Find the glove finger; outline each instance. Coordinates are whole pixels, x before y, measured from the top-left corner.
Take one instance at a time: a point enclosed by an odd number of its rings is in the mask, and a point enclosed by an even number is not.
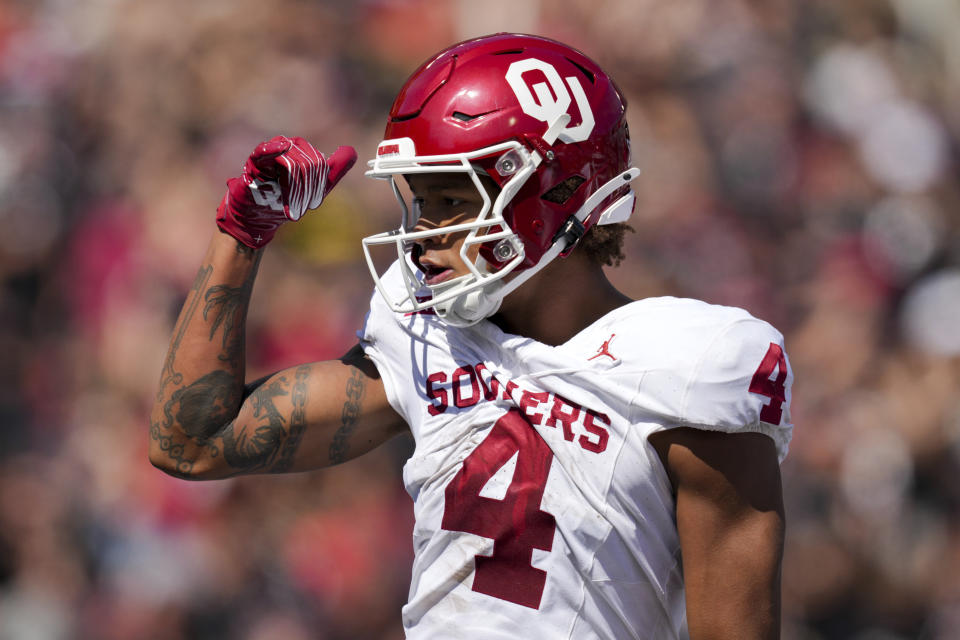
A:
[[[293,143],[291,139],[285,136],[276,136],[268,141],[260,143],[254,150],[250,157],[255,160],[262,158],[269,158],[280,154],[289,149]]]
[[[357,152],[352,146],[340,146],[328,157],[327,161],[329,169],[325,191],[327,194],[333,188],[354,165],[357,159]]]
[[[234,177],[227,180],[227,194],[237,202],[244,202],[250,198],[248,185],[249,183],[242,178]]]
[[[298,155],[298,159],[302,158],[308,162],[316,164],[321,161],[321,155],[312,144],[300,136],[289,137],[291,151],[291,155]]]
[[[319,188],[324,164],[323,156],[304,138],[298,136],[288,137],[289,149],[275,160],[278,167],[278,180],[283,190],[288,219],[297,220],[309,209],[318,206],[320,202]]]
[[[262,143],[256,147],[248,159],[246,169],[251,175],[259,179],[277,179],[279,167],[276,158],[290,149],[293,143],[290,139],[284,136],[276,136],[270,140]]]

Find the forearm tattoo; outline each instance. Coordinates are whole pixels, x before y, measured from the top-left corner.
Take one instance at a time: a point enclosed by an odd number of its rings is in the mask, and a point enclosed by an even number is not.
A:
[[[188,294],[187,301],[178,321],[163,368],[157,398],[162,407],[160,419],[151,421],[150,436],[173,462],[176,474],[188,476],[202,451],[206,449],[206,455],[216,457],[220,453],[212,438],[236,413],[242,396],[244,317],[262,252],[244,251],[238,246],[238,252],[253,263],[246,279],[240,287],[209,284],[214,268],[207,264],[200,268]],[[219,329],[224,333],[216,360],[221,365],[200,376],[190,384],[184,386],[184,376],[177,366],[177,358],[183,341],[202,303],[202,321],[210,322],[209,341],[213,341]]]
[[[203,311],[203,317],[206,322],[213,316],[208,339],[213,340],[219,328],[223,327],[222,352],[217,358],[236,366],[242,364],[244,338],[245,316],[257,270],[253,270],[240,287],[231,287],[227,285],[216,285],[209,288],[204,295],[205,305]]]
[[[356,428],[361,413],[361,401],[365,391],[365,379],[359,368],[353,368],[351,375],[345,386],[345,401],[341,413],[341,425],[335,434],[329,449],[328,457],[332,464],[338,464],[347,460],[349,449],[349,441]]]
[[[157,401],[161,401],[169,384],[178,385],[182,383],[183,375],[175,370],[175,360],[186,329],[193,317],[200,300],[199,292],[204,289],[212,273],[212,266],[206,265],[200,268],[188,294],[189,302],[185,308],[174,330],[174,335],[165,361],[157,396]]]

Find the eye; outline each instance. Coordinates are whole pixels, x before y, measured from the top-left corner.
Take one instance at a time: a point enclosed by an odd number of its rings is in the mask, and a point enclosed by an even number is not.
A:
[[[464,200],[458,198],[446,197],[444,199],[447,206],[453,207],[457,207],[463,204]]]

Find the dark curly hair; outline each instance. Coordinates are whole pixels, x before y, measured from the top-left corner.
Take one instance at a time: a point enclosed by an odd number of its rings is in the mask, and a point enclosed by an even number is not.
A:
[[[585,234],[576,250],[583,252],[596,264],[617,267],[625,257],[623,250],[623,245],[626,232],[634,233],[634,229],[624,222],[604,226],[595,225]]]

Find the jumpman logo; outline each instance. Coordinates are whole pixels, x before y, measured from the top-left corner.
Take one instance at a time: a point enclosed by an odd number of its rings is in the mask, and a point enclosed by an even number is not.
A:
[[[588,359],[588,361],[595,359],[601,356],[606,356],[616,361],[616,357],[610,353],[609,348],[610,343],[616,335],[615,333],[611,334],[610,338],[602,343],[596,354]]]

